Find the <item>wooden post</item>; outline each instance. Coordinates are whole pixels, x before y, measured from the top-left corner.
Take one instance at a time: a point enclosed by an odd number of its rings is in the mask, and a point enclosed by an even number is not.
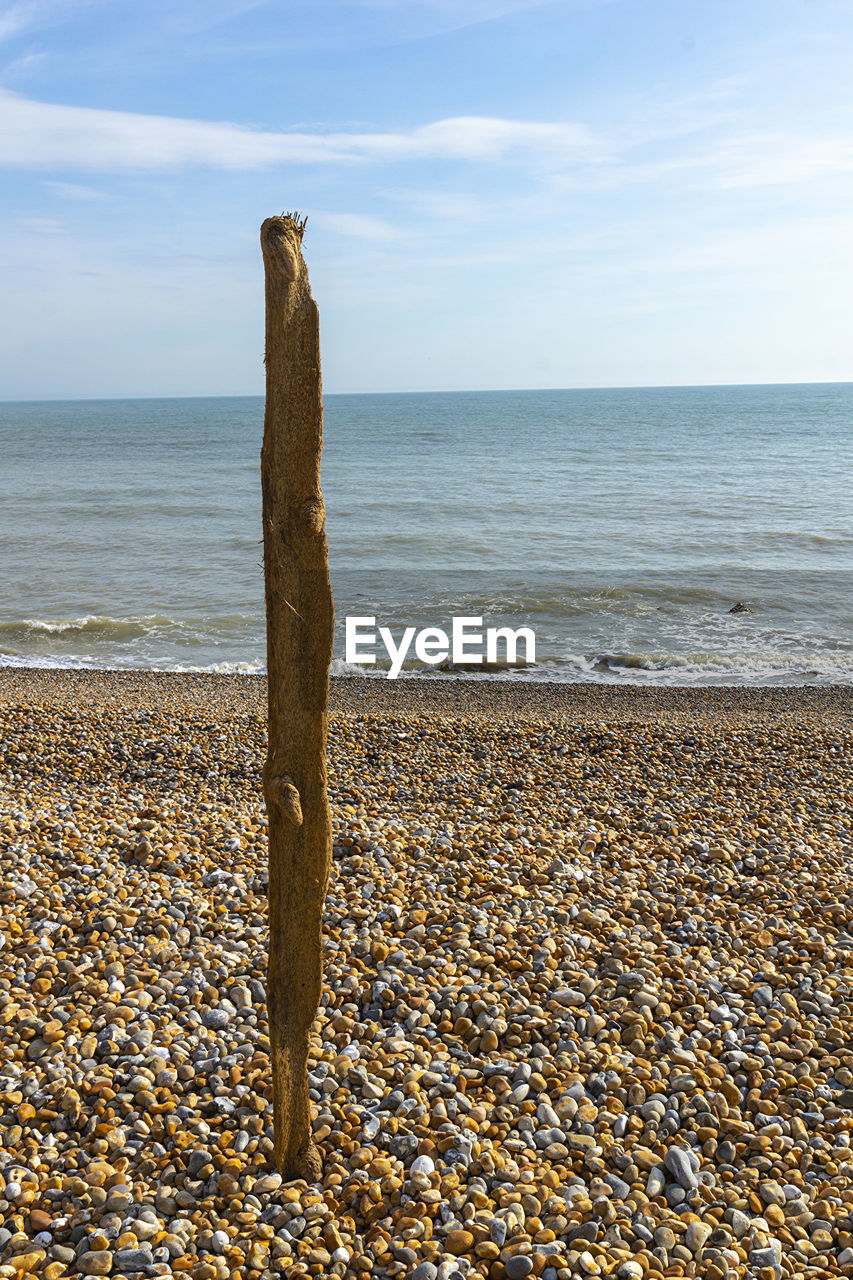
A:
[[[333,641],[333,609],[324,526],[325,510],[320,485],[322,410],[318,311],[311,294],[301,244],[304,226],[296,214],[266,219],[261,228],[266,300],[266,404],[261,464],[267,633],[269,740],[263,782],[269,827],[269,952],[267,998],[270,1031],[276,1163],[284,1178],[314,1181],[321,1175],[320,1155],[312,1139],[307,1067],[310,1030],[318,1009],[322,979],[322,914],[331,861],[331,827],[326,770],[329,671]]]

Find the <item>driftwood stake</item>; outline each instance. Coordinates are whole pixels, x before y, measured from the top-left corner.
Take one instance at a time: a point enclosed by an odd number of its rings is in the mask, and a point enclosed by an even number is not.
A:
[[[311,294],[301,247],[304,225],[295,214],[265,219],[261,229],[266,298],[266,405],[261,463],[267,632],[269,742],[263,780],[269,827],[269,955],[267,997],[270,1030],[276,1163],[284,1178],[315,1180],[321,1175],[320,1155],[311,1137],[307,1064],[310,1030],[318,1009],[322,977],[322,913],[331,859],[331,826],[326,773],[329,669],[333,642],[333,609],[324,526],[325,510],[320,487],[322,412],[318,311]]]

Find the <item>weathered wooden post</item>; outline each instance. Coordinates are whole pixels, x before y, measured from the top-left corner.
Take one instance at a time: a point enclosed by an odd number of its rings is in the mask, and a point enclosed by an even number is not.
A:
[[[318,311],[311,294],[301,244],[304,226],[296,214],[265,219],[261,229],[266,301],[266,406],[261,461],[267,637],[269,744],[263,779],[269,827],[269,952],[267,998],[270,1030],[276,1162],[283,1177],[316,1180],[322,1171],[319,1153],[312,1140],[307,1065],[310,1030],[318,1009],[322,979],[322,914],[331,860],[331,828],[326,769],[329,672],[333,642],[333,609],[324,526],[325,511],[320,485],[323,412],[322,408]]]

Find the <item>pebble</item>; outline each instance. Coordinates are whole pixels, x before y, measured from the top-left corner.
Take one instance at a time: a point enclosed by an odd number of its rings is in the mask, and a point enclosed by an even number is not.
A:
[[[312,1125],[325,1162],[320,1183],[286,1185],[272,1167],[269,1048],[266,1021],[266,822],[258,784],[264,746],[262,681],[87,673],[0,672],[0,745],[5,789],[0,819],[0,1021],[5,1045],[0,1077],[0,1276],[188,1275],[189,1280],[261,1280],[278,1273],[364,1280],[597,1276],[840,1277],[853,1266],[853,1000],[853,897],[843,763],[850,760],[850,694],[831,690],[612,690],[362,681],[334,681],[329,773],[335,847],[324,921],[325,985],[310,1042]]]
[[[136,1271],[153,1263],[152,1251],[146,1247],[122,1249],[118,1250],[114,1255],[113,1260],[114,1268],[120,1272]]]
[[[533,1269],[533,1261],[529,1256],[517,1254],[506,1259],[504,1266],[507,1280],[524,1280],[525,1277],[529,1276]]]
[[[113,1253],[106,1249],[94,1251],[86,1251],[77,1257],[77,1267],[81,1274],[101,1276],[110,1274],[113,1264]]]
[[[688,1190],[695,1188],[698,1184],[697,1179],[692,1167],[688,1154],[682,1147],[672,1146],[667,1151],[664,1157],[664,1165],[672,1174],[679,1186]]]

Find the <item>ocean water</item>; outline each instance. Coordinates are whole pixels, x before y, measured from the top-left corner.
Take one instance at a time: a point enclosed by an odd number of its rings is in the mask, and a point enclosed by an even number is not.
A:
[[[484,626],[531,626],[537,638],[536,666],[490,677],[655,684],[824,684],[853,682],[851,591],[853,560],[853,384],[327,396],[323,480],[336,616],[336,671],[344,671],[343,618],[370,614],[398,635],[405,626],[449,628],[452,615],[482,616]],[[263,400],[247,398],[0,403],[2,597],[0,601],[0,664],[262,671],[265,651],[259,471]],[[453,678],[414,663],[403,675]],[[750,612],[728,612],[740,601]]]

